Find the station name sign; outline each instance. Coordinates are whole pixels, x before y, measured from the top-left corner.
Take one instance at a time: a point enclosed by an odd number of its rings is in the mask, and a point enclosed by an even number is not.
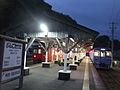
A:
[[[6,47],[7,48],[17,49],[21,49],[22,47],[22,45],[17,45],[19,44],[7,42]]]
[[[25,44],[19,41],[15,40],[6,40],[6,39],[4,40],[0,39],[0,46],[1,44],[0,51],[0,56],[1,60],[0,65],[1,63],[1,70],[0,75],[1,79],[0,77],[0,82],[8,82],[14,80],[18,78],[20,78],[22,69],[24,65],[22,65],[23,63],[22,64],[23,60],[23,49]]]
[[[10,68],[18,66],[21,66],[22,54],[22,50],[23,44],[22,43],[18,43],[9,41],[5,41],[4,50],[3,60],[3,64],[2,68],[5,69],[6,68]]]
[[[0,90],[1,90],[2,83],[3,84],[4,84],[8,82],[10,82],[14,80],[19,79],[18,89],[22,88],[23,84],[24,68],[24,60],[25,48],[25,44],[28,43],[24,40],[11,37],[3,35],[0,35]]]

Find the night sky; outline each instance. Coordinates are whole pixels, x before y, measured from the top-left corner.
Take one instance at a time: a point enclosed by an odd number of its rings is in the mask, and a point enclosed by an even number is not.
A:
[[[105,35],[109,35],[107,36],[111,37],[111,30],[110,28],[111,24],[110,24],[113,20],[116,23],[115,38],[120,40],[120,34],[119,36],[120,32],[120,0],[45,0],[45,2],[50,3],[48,4],[52,5],[52,9],[61,13],[69,15],[74,19],[80,24],[97,31],[101,33],[99,34]]]

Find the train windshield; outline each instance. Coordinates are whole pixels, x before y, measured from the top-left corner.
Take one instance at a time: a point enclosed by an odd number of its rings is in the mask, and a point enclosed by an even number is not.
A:
[[[101,51],[101,57],[105,57],[105,51]]]
[[[41,49],[35,49],[34,48],[33,53],[40,54],[42,53]]]
[[[95,50],[94,52],[94,56],[100,56],[100,51],[99,50]]]
[[[35,49],[34,48],[33,53],[37,53],[37,49]]]
[[[106,51],[106,56],[111,57],[112,55],[111,51]]]
[[[98,56],[103,57],[111,57],[112,55],[111,51],[105,50],[106,51],[102,50],[94,50],[94,56],[97,56],[100,57]]]
[[[41,49],[38,49],[38,54],[41,54]]]

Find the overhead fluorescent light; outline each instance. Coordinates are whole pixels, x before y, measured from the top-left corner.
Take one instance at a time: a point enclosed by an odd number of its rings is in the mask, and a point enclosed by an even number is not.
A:
[[[73,42],[74,42],[74,39],[72,38],[69,39]]]
[[[66,43],[64,42],[61,44],[64,46],[66,46]]]

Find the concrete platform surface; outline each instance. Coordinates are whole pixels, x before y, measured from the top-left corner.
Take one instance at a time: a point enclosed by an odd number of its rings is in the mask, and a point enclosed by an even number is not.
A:
[[[42,68],[42,65],[35,65],[30,68],[30,73],[29,75],[24,77],[24,79],[23,88],[19,90],[95,90],[96,90],[95,83],[96,79],[95,81],[94,78],[92,74],[94,73],[94,72],[90,70],[94,70],[91,66],[89,62],[90,62],[90,60],[86,61],[85,59],[79,64],[81,65],[77,67],[77,70],[71,72],[71,75],[70,80],[66,81],[62,80],[58,80],[58,72],[59,70],[63,70],[63,66],[60,66],[56,64],[52,64],[51,67],[52,68]],[[14,88],[18,86],[18,80],[14,80],[16,81],[13,81],[9,83],[7,83],[3,85],[2,86],[1,90],[14,90]],[[99,83],[98,81],[97,83]],[[98,88],[97,90],[99,90]],[[102,90],[101,88],[100,90]],[[69,67],[68,68],[69,70]],[[86,88],[87,86],[87,89]]]

